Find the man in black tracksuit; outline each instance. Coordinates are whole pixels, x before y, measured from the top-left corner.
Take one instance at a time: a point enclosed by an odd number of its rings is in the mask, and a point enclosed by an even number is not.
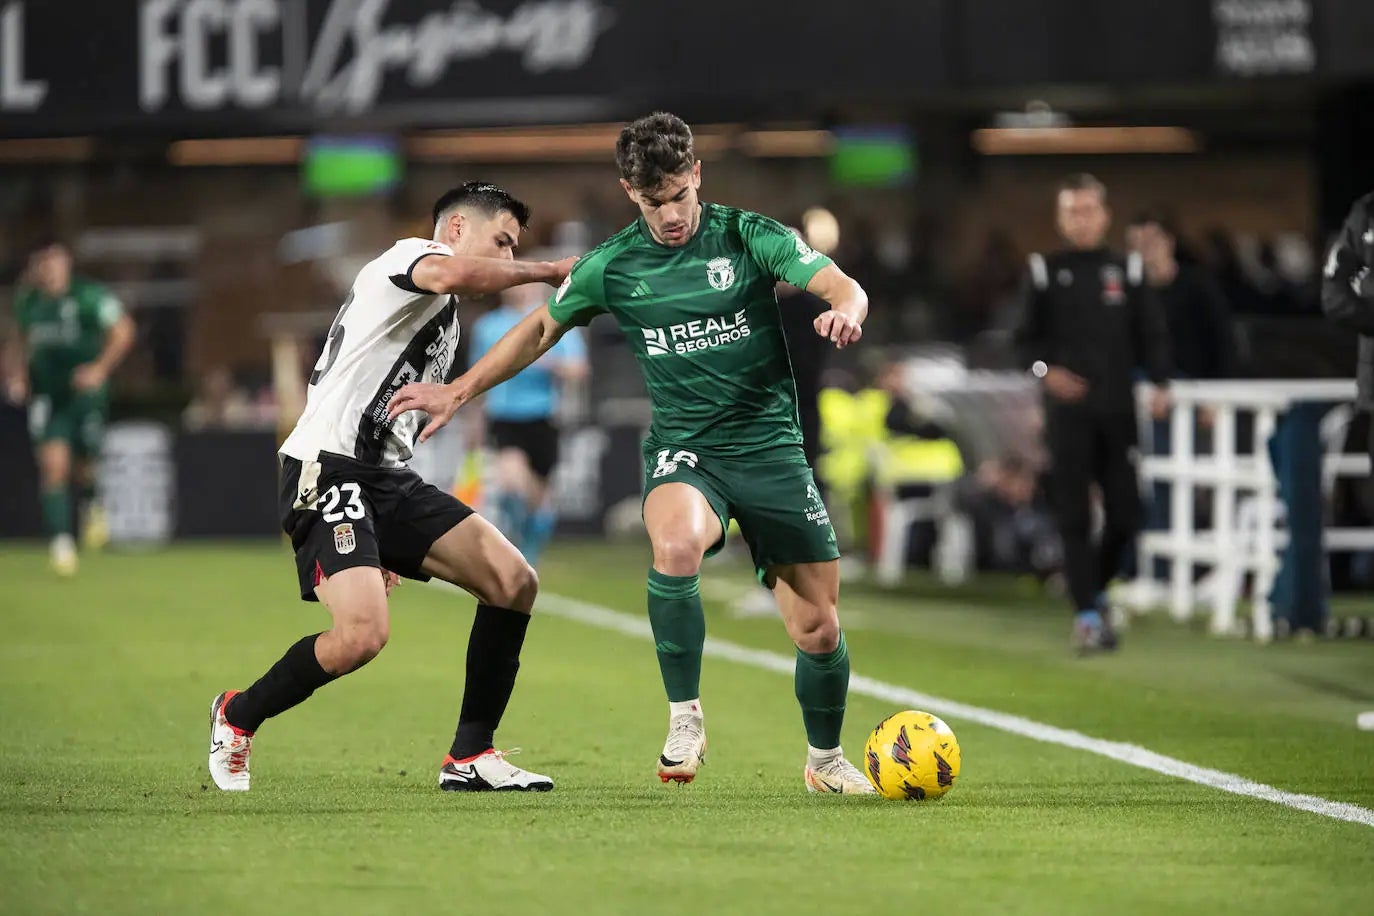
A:
[[[1115,648],[1116,640],[1106,613],[1105,587],[1116,574],[1125,551],[1140,529],[1141,505],[1133,452],[1138,440],[1133,387],[1137,369],[1143,367],[1154,384],[1150,410],[1159,417],[1168,411],[1167,330],[1158,303],[1145,279],[1140,256],[1121,257],[1104,246],[1110,219],[1104,186],[1090,175],[1074,175],[1060,184],[1057,197],[1057,224],[1069,247],[1049,255],[1031,255],[1022,322],[1015,335],[1019,353],[1043,383],[1047,443],[1051,456],[1050,495],[1064,546],[1065,570],[1075,612],[1074,645],[1081,652]],[[1105,518],[1100,545],[1094,545],[1091,527],[1090,486],[1095,481],[1101,489]]]
[[[1327,258],[1322,289],[1322,302],[1325,313],[1340,326],[1359,335],[1357,374],[1358,406],[1364,410],[1374,409],[1374,270],[1374,192],[1355,202]],[[1370,457],[1374,460],[1374,426],[1371,426]]]

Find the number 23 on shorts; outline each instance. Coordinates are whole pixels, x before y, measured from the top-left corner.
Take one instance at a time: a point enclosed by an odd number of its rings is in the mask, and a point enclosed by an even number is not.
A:
[[[362,520],[366,514],[365,508],[361,500],[361,488],[356,482],[346,482],[332,487],[322,495],[320,509],[323,520],[327,523],[334,523],[342,520],[346,517],[355,520]]]

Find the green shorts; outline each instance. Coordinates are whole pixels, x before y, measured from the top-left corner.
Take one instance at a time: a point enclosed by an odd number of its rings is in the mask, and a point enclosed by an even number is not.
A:
[[[709,557],[722,549],[730,518],[737,520],[761,581],[772,566],[831,561],[839,557],[835,534],[811,470],[800,447],[785,447],[760,455],[740,458],[700,457],[689,448],[671,447],[647,440],[644,444],[645,475],[644,498],[658,486],[668,483],[686,483],[701,492],[721,521],[722,538],[706,552]]]
[[[74,454],[83,457],[95,457],[99,455],[107,414],[107,401],[103,392],[75,393],[58,397],[37,393],[31,397],[28,410],[31,439],[35,445],[56,441],[66,442]]]

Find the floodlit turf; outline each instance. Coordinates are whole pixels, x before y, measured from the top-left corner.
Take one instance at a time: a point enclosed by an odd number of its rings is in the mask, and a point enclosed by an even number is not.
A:
[[[556,777],[553,794],[474,797],[441,793],[433,785],[456,715],[471,599],[409,582],[395,597],[392,643],[376,662],[262,729],[255,749],[253,792],[227,796],[205,786],[206,711],[216,691],[245,686],[298,637],[326,625],[322,610],[296,601],[290,556],[278,546],[209,546],[89,559],[74,582],[50,580],[39,549],[3,545],[0,560],[0,913],[41,913],[663,913],[1264,913],[1365,912],[1374,893],[1374,829],[1240,797],[1093,756],[951,719],[963,747],[964,771],[953,793],[936,805],[806,795],[801,780],[803,737],[789,678],[709,657],[703,676],[712,754],[696,785],[660,786],[653,771],[667,716],[649,643],[545,614],[530,629],[519,686],[499,739],[525,749],[517,762]],[[1374,807],[1374,734],[1355,731],[1355,713],[1374,708],[1374,642],[1257,645],[1215,640],[1155,618],[1134,626],[1121,656],[1079,662],[1068,657],[1065,613],[997,581],[963,593],[918,585],[896,592],[847,587],[842,606],[856,672],[914,689],[1121,741],[1288,789]],[[645,547],[562,546],[541,571],[546,591],[641,614]],[[775,619],[735,619],[726,600],[748,589],[747,572],[729,560],[706,572],[710,634],[755,648],[790,651]],[[856,756],[867,730],[892,709],[870,698],[852,698],[845,744]]]

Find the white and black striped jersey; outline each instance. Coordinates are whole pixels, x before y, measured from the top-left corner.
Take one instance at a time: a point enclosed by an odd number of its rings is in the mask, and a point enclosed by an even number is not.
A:
[[[305,410],[279,452],[303,461],[315,461],[322,450],[383,467],[398,467],[410,458],[416,434],[424,418],[417,412],[408,412],[392,423],[387,420],[387,405],[396,391],[410,382],[451,382],[459,336],[456,296],[431,293],[416,287],[411,271],[424,257],[453,254],[447,246],[430,240],[411,238],[401,240],[362,268],[332,324],[326,343],[310,377]]]

